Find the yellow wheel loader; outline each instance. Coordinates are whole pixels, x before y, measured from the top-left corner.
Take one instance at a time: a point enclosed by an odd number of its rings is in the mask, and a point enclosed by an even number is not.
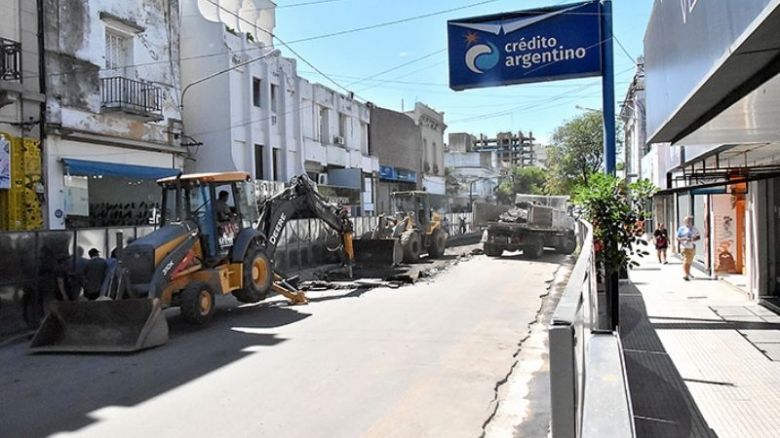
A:
[[[152,233],[133,242],[121,250],[114,272],[98,301],[55,302],[29,346],[33,352],[128,352],[156,346],[168,341],[168,327],[162,309],[178,305],[183,319],[194,324],[206,324],[215,312],[215,295],[231,293],[241,302],[259,302],[272,290],[283,295],[296,304],[306,303],[306,298],[274,270],[274,252],[288,220],[298,217],[318,217],[340,234],[346,267],[351,271],[354,260],[352,244],[352,223],[342,208],[329,202],[316,192],[314,184],[305,176],[294,178],[292,185],[257,208],[254,188],[245,172],[184,175],[158,180],[163,192],[161,227]]]
[[[423,191],[406,191],[391,193],[391,203],[395,213],[390,217],[380,217],[379,226],[355,242],[365,241],[367,245],[377,245],[383,240],[397,240],[402,250],[402,260],[407,263],[414,263],[426,252],[430,258],[438,258],[443,255],[447,244],[448,232],[443,226],[441,216],[431,210],[428,193]]]

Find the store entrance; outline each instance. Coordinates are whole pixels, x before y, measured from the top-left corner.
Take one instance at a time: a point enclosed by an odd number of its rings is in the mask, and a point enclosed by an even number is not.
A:
[[[715,273],[726,281],[745,291],[749,288],[745,265],[746,253],[745,243],[746,239],[746,198],[743,190],[733,185],[727,194],[717,194],[711,196],[712,208],[712,223],[713,265]]]

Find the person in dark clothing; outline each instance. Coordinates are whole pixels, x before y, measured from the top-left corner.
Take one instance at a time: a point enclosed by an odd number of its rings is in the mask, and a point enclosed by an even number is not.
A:
[[[100,256],[100,251],[93,247],[88,253],[90,258],[85,267],[84,280],[84,295],[88,300],[93,300],[99,297],[104,278],[108,267],[107,261]]]
[[[668,232],[663,223],[659,223],[653,235],[659,263],[667,264],[668,235]]]
[[[77,300],[82,291],[84,284],[84,273],[88,259],[84,257],[84,248],[78,245],[77,250],[77,257],[73,259],[72,263],[70,263],[69,278],[69,286],[68,291],[70,300]]]
[[[460,234],[465,234],[467,226],[466,225],[466,216],[464,212],[461,212],[459,216]]]

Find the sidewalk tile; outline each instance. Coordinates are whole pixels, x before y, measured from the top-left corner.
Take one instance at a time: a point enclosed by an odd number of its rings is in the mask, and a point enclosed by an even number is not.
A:
[[[780,405],[780,317],[750,300],[732,286],[716,281],[699,280],[687,282],[682,279],[679,265],[660,265],[650,260],[642,260],[640,269],[630,271],[631,283],[621,285],[621,337],[623,341],[638,437],[710,436],[731,437],[780,437],[780,416],[776,413]]]

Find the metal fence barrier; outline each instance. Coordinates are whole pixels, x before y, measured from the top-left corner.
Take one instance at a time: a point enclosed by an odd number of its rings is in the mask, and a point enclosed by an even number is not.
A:
[[[599,299],[592,227],[584,222],[579,222],[579,233],[580,253],[565,290],[553,315],[549,332],[550,383],[552,415],[551,430],[554,438],[634,437],[635,433],[621,344],[617,333],[603,329],[608,326],[599,313]]]
[[[56,268],[73,274],[78,257],[87,257],[88,250],[97,248],[103,257],[109,257],[113,249],[117,247],[117,233],[122,232],[124,246],[131,240],[145,236],[155,230],[153,226],[128,227],[0,233],[0,326],[0,339],[37,327],[49,302],[57,299]],[[289,221],[280,237],[275,256],[275,268],[286,275],[328,264],[340,263],[340,237],[323,222],[318,219],[300,219]],[[379,217],[354,217],[353,222],[356,239],[376,227],[379,221]],[[461,234],[457,214],[449,214],[450,234],[456,236]],[[471,229],[471,216],[466,215],[466,233]]]

